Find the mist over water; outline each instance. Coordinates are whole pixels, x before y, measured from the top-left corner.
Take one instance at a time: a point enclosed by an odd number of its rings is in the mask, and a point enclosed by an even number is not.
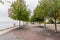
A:
[[[19,21],[14,21],[16,20],[10,21],[12,20],[8,21],[0,21],[0,30],[2,30],[8,28],[14,27],[14,24],[17,25],[19,25]],[[22,26],[23,25],[23,21],[22,20],[20,25]],[[17,27],[18,26],[16,26],[16,27]]]
[[[11,22],[12,23],[8,22],[0,22],[0,30],[8,28],[13,26],[13,23]]]

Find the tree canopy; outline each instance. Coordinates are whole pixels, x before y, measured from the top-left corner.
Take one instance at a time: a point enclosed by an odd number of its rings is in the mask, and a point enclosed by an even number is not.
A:
[[[38,5],[37,6],[34,11],[34,15],[32,17],[33,21],[37,22],[36,21],[40,22],[41,20],[41,22],[45,20],[44,19],[48,18],[46,17],[53,19],[55,24],[55,32],[57,32],[57,27],[56,23],[57,19],[60,20],[60,0],[40,0]]]
[[[25,21],[29,20],[30,11],[28,10],[24,0],[19,0],[15,1],[13,4],[12,2],[11,8],[12,12],[10,13],[10,17],[14,19],[14,20]]]

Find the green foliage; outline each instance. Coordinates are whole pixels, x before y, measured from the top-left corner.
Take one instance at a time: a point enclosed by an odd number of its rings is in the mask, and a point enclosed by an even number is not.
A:
[[[1,0],[0,1],[0,3],[4,4],[5,3]]]
[[[60,0],[41,0],[40,5],[41,6],[42,4],[44,11],[45,9],[45,13],[47,17],[51,17],[51,18],[60,20]]]
[[[28,21],[29,19],[30,12],[26,7],[25,1],[23,0],[17,0],[16,2],[12,3],[11,8],[12,12],[11,10],[10,16],[12,19],[22,21]]]
[[[60,6],[60,0],[49,0],[49,2],[50,2],[48,6],[49,6],[49,10],[48,13],[49,11],[49,16],[52,18],[57,19],[60,15],[59,16],[60,12],[59,14]]]
[[[60,19],[60,0],[40,0],[39,5],[35,8],[34,12],[34,16],[33,14],[32,19],[35,18],[33,19],[40,21],[38,20],[42,21],[39,19],[44,19],[46,17],[50,17],[54,19]]]
[[[53,24],[54,23],[53,20],[50,19],[48,23],[46,24]]]
[[[47,17],[49,17],[55,20],[55,23],[54,21],[55,25],[55,32],[57,32],[57,27],[56,23],[57,19],[60,19],[60,11],[59,13],[60,9],[60,0],[41,0],[40,4],[41,2],[40,6],[42,3],[43,8],[45,11],[46,14],[47,12]]]
[[[44,20],[48,15],[47,16],[48,10],[47,9],[49,8],[45,8],[46,6],[44,2],[40,2],[42,3],[39,3],[39,6],[38,4],[34,11],[34,15],[32,16],[31,20],[37,22],[43,22]]]

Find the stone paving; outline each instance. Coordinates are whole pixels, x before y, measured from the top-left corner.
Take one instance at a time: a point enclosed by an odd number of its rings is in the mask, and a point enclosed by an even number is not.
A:
[[[18,29],[18,28],[11,31],[2,35],[0,35],[0,40],[60,40],[60,32],[56,33],[53,31],[49,30],[45,32],[43,29],[44,28],[34,27],[30,25],[30,28],[28,25],[26,28],[22,29]]]

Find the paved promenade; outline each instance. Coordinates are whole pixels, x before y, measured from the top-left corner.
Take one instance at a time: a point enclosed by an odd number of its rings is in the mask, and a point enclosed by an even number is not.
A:
[[[50,30],[46,31],[44,31],[44,28],[42,28],[36,27],[31,24],[31,25],[26,26],[24,29],[18,29],[18,28],[6,33],[2,35],[0,35],[0,40],[60,40],[60,32],[56,33],[55,32]]]

